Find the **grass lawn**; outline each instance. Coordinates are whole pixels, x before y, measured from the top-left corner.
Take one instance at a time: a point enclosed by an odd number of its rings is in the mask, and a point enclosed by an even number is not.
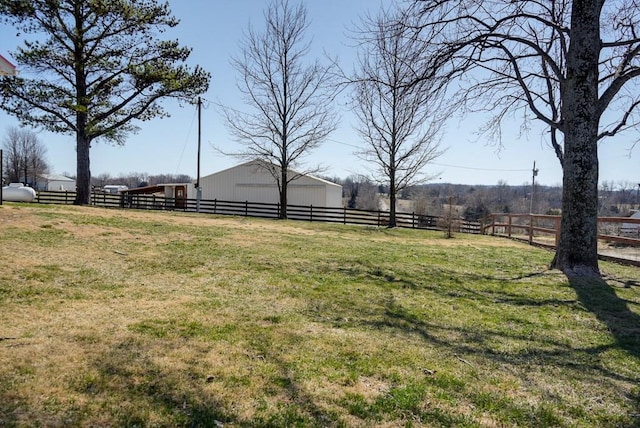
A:
[[[393,230],[325,224],[63,206],[4,204],[0,212],[0,426],[51,426],[372,427],[422,426],[481,427],[619,427],[640,426],[640,269],[601,263],[606,282],[571,283],[559,272],[546,270],[553,253],[504,239],[460,234],[449,240],[440,232]]]

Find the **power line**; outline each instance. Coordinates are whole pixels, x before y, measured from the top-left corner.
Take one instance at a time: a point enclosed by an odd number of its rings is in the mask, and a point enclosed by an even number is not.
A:
[[[193,115],[192,120],[188,130],[182,150],[180,155],[176,169],[176,174],[177,174],[180,168],[183,157],[190,138],[194,123],[196,119],[197,113],[197,109],[195,109]]]
[[[505,169],[485,168],[473,167],[457,165],[445,164],[430,162],[430,165],[470,170],[484,171],[497,172],[527,172],[531,169]],[[359,149],[362,149],[362,147],[352,144],[332,139],[326,139],[334,143]]]
[[[464,166],[453,165],[447,164],[443,164],[435,163],[431,162],[430,164],[433,165],[447,167],[463,169],[472,170],[486,171],[499,172],[519,172],[530,171],[530,169],[499,169],[487,168],[483,168]]]
[[[327,138],[326,140],[329,141],[342,145],[352,147],[358,149],[362,149],[362,147],[352,144],[332,139]]]

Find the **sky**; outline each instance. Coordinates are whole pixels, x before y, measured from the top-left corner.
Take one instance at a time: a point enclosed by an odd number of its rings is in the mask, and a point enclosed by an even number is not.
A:
[[[203,103],[201,126],[201,177],[236,165],[240,160],[221,154],[215,147],[231,153],[237,145],[225,125],[217,104],[230,105],[244,110],[236,84],[236,72],[230,64],[230,57],[240,52],[239,43],[249,24],[260,27],[268,0],[169,0],[171,11],[182,22],[168,36],[193,49],[187,63],[192,66],[198,64],[211,73],[212,77],[208,92],[202,95]],[[560,185],[562,181],[561,167],[542,130],[534,125],[526,135],[522,135],[517,119],[504,127],[502,148],[476,134],[486,118],[453,116],[442,127],[442,146],[447,151],[426,168],[425,173],[438,176],[433,180],[444,183],[492,185],[502,181],[513,186],[531,182],[534,161],[537,171],[536,182],[545,185]],[[116,146],[96,140],[91,147],[91,173],[95,176],[105,173],[115,176],[136,172],[151,174],[187,174],[195,179],[197,172],[197,113],[195,107],[167,100],[162,104],[172,117],[139,123],[140,132],[130,135],[124,146]],[[381,4],[389,4],[389,0],[303,0],[311,23],[307,34],[312,44],[312,55],[322,58],[324,52],[337,57],[343,69],[352,70],[356,52],[348,34],[363,14],[377,12]],[[342,102],[339,107],[340,121],[338,128],[324,144],[306,157],[303,167],[323,166],[323,176],[346,178],[353,174],[365,174],[374,168],[353,154],[362,143],[354,129],[354,118]],[[631,152],[630,137],[606,140],[600,146],[600,181],[640,183],[640,147]],[[76,175],[75,137],[36,131],[40,140],[47,149],[47,159],[53,173]],[[22,42],[13,28],[0,25],[0,53],[14,63],[11,53]],[[20,126],[18,121],[0,111],[0,140],[8,128]]]

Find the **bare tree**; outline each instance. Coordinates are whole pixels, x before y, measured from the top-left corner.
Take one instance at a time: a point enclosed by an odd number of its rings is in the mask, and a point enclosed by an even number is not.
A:
[[[101,173],[96,176],[92,176],[91,182],[92,186],[94,186],[100,188],[104,187],[104,186],[112,183],[113,179],[110,173]]]
[[[633,209],[635,203],[640,210],[640,183],[634,182],[627,180],[622,180],[617,183],[618,193],[617,191],[616,203],[622,205],[628,205],[630,209]]]
[[[346,207],[351,209],[356,208],[356,203],[359,193],[361,185],[361,180],[359,176],[355,175],[348,176],[341,184],[343,188],[343,196],[346,200]]]
[[[562,270],[568,275],[599,276],[597,250],[598,166],[598,143],[602,138],[615,135],[638,124],[640,93],[635,85],[640,72],[638,61],[640,54],[640,13],[635,0],[606,1],[602,0],[484,1],[415,1],[408,7],[404,21],[432,48],[429,67],[424,67],[423,78],[431,78],[436,75],[450,79],[461,85],[461,90],[454,99],[457,108],[464,106],[472,110],[490,113],[492,118],[485,129],[499,140],[503,121],[516,117],[539,120],[549,128],[551,143],[563,167],[563,201],[560,240],[552,266]],[[601,123],[606,111],[608,123]]]
[[[378,186],[367,177],[363,175],[354,174],[349,176],[342,182],[343,190],[343,197],[346,198],[346,207],[352,209],[375,210],[380,210],[380,200],[378,192]]]
[[[363,19],[359,36],[362,42],[358,57],[357,69],[353,78],[354,86],[352,103],[358,121],[357,130],[367,147],[356,153],[360,158],[375,165],[373,179],[385,183],[389,188],[390,205],[389,227],[396,227],[396,195],[409,186],[425,182],[434,177],[423,172],[426,166],[443,153],[438,136],[439,125],[435,116],[438,87],[434,79],[418,79],[416,71],[428,55],[428,45],[416,40],[406,27],[393,23],[388,12],[382,11],[377,18],[367,17]]]
[[[359,183],[359,187],[358,194],[355,201],[355,208],[365,210],[372,211],[376,211],[380,209],[381,202],[380,197],[378,190],[378,186],[370,181],[366,180]]]
[[[46,148],[40,141],[35,133],[29,130],[12,127],[8,129],[7,133],[3,141],[3,148],[4,152],[3,161],[3,170],[6,177],[9,182],[21,182],[35,186],[38,176],[49,172],[49,167],[46,161]]]
[[[308,27],[307,11],[303,4],[294,7],[286,0],[274,0],[265,11],[265,28],[262,33],[250,26],[241,43],[242,55],[232,59],[232,63],[239,74],[238,87],[246,104],[252,108],[252,112],[243,112],[228,106],[220,106],[229,128],[243,148],[232,155],[249,160],[257,160],[256,165],[266,169],[273,177],[279,189],[281,210],[280,217],[287,218],[287,186],[301,174],[290,174],[290,168],[299,166],[303,157],[318,146],[337,127],[337,119],[332,109],[332,103],[336,94],[336,86],[332,84],[332,65],[324,66],[317,60],[307,62],[310,45],[304,38]]]

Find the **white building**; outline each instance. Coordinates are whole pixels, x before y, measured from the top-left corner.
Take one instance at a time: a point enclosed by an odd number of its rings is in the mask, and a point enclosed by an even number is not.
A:
[[[37,191],[63,191],[76,192],[76,181],[68,177],[62,175],[48,174],[43,174],[37,177],[37,181],[35,187]]]
[[[242,202],[271,203],[275,204],[279,202],[279,191],[275,180],[271,174],[261,165],[260,161],[250,161],[239,165],[201,178],[200,183],[202,190],[202,200],[215,200]],[[299,176],[288,184],[288,205],[295,205],[338,208],[342,207],[342,186],[310,175],[304,175],[293,170],[288,170],[288,177]],[[195,198],[195,195],[189,194],[189,198]]]

